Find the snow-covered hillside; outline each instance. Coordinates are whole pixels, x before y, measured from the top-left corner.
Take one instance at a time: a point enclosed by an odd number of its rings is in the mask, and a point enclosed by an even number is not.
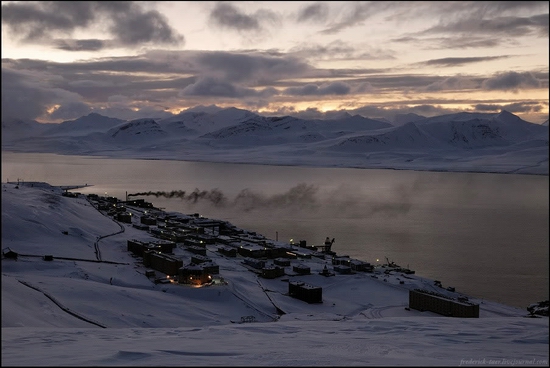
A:
[[[495,114],[463,112],[426,118],[412,114],[396,116],[394,124],[357,115],[342,114],[339,118],[307,120],[291,116],[265,117],[246,110],[234,108],[198,107],[164,119],[138,119],[126,122],[94,114],[46,128],[36,122],[7,122],[2,125],[2,149],[7,151],[48,152],[63,154],[94,155],[145,158],[292,165],[451,171],[496,172],[548,175],[548,125],[529,123],[506,111]]]
[[[166,132],[152,119],[144,118],[146,119],[141,119],[133,120],[128,123],[124,123],[108,130],[106,135],[113,139],[116,143],[121,144],[125,147],[129,146],[130,150],[134,146],[140,147],[151,142],[163,140],[170,135]]]
[[[97,113],[92,113],[75,120],[67,121],[57,124],[51,124],[52,126],[44,132],[44,136],[65,136],[69,135],[78,136],[84,136],[91,133],[98,132],[103,132],[115,126],[125,122],[124,120],[103,116]]]
[[[2,183],[2,366],[68,365],[87,366],[118,365],[177,365],[270,366],[459,365],[482,361],[526,360],[528,366],[548,363],[548,317],[526,318],[528,311],[474,298],[439,287],[431,280],[415,274],[406,274],[387,265],[375,265],[374,272],[338,272],[329,255],[320,256],[311,249],[276,241],[227,225],[239,232],[238,239],[243,246],[260,241],[291,248],[297,254],[311,255],[288,260],[284,276],[264,279],[241,256],[231,257],[220,252],[224,244],[216,241],[205,246],[206,256],[220,268],[214,283],[199,287],[169,281],[162,272],[154,271],[156,277],[148,277],[144,260],[128,250],[128,241],[159,242],[152,232],[138,228],[144,209],[126,204],[125,210],[132,214],[130,223],[118,221],[105,210],[95,208],[98,202],[84,196],[62,196],[62,189],[43,183]],[[450,298],[466,298],[474,305],[479,305],[479,318],[445,317],[437,313],[409,308],[409,291],[418,288]],[[311,303],[289,296],[289,282],[301,281],[312,287],[322,288],[322,301]],[[196,225],[213,220],[190,215],[149,210],[161,218],[181,219]],[[172,256],[189,266],[195,254],[182,243],[173,248]],[[319,273],[326,267],[330,272],[325,276]],[[216,235],[205,227],[206,235]],[[296,271],[305,269],[311,272],[302,274]]]

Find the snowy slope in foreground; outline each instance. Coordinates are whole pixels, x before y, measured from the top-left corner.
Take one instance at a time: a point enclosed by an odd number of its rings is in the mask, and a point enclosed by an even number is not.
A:
[[[198,288],[174,284],[155,284],[144,275],[146,268],[127,251],[127,239],[154,240],[149,234],[128,224],[120,224],[96,210],[84,197],[72,198],[61,196],[61,190],[42,183],[27,183],[16,188],[14,184],[2,183],[2,247],[19,253],[18,259],[2,258],[2,366],[107,366],[116,365],[151,366],[211,365],[234,366],[314,366],[416,365],[421,366],[475,364],[483,360],[504,363],[503,359],[525,365],[548,365],[548,318],[524,318],[526,311],[485,300],[480,306],[480,318],[459,318],[443,317],[434,313],[406,309],[409,289],[420,287],[454,296],[461,295],[436,288],[432,281],[416,275],[403,275],[392,271],[383,282],[383,272],[376,280],[369,272],[325,277],[317,274],[329,261],[315,257],[299,261],[311,268],[311,275],[269,279],[260,278],[243,265],[240,258],[226,257],[217,252],[217,245],[207,245],[207,255],[220,266],[220,275],[227,283]],[[323,289],[323,303],[310,304],[287,296],[288,284],[285,279],[299,279]],[[173,252],[187,264],[191,255],[178,247]],[[255,323],[234,323],[247,316],[253,316]],[[137,224],[140,212],[131,208]],[[53,261],[43,261],[43,255],[53,255]],[[100,257],[94,245],[98,237],[103,237],[98,243]]]

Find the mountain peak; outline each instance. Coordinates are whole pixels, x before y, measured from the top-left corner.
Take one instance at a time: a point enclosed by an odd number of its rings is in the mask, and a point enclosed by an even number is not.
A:
[[[194,107],[186,109],[178,114],[182,114],[185,112],[192,112],[203,113],[212,114],[220,111],[224,109],[219,107],[218,106],[213,104],[214,105],[203,106],[205,105],[198,105]]]
[[[506,110],[502,109],[500,113],[498,114],[497,115],[497,116],[506,117],[513,117],[520,118],[518,117],[512,113]]]
[[[86,116],[91,117],[97,117],[102,116],[102,117],[105,115],[102,115],[96,112],[92,112],[90,113]]]
[[[495,115],[493,119],[493,120],[497,121],[501,123],[507,123],[526,122],[520,118],[516,115],[513,114],[506,110],[501,110],[501,112]]]

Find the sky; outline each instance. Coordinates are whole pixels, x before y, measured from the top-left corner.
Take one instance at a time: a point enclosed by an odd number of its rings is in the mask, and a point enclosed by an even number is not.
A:
[[[455,297],[466,295],[443,290],[421,275],[403,275],[398,272],[383,273],[384,268],[377,267],[374,274],[360,272],[350,275],[337,274],[327,277],[317,274],[326,264],[332,270],[331,262],[315,257],[290,262],[310,267],[311,275],[298,276],[286,267],[287,279],[322,288],[322,302],[310,304],[288,296],[288,283],[280,278],[268,279],[258,277],[243,265],[242,258],[223,257],[217,250],[218,245],[207,245],[207,255],[221,268],[215,284],[198,288],[176,283],[156,284],[145,276],[146,267],[127,251],[127,239],[138,239],[146,242],[157,240],[145,231],[116,222],[100,213],[84,197],[72,198],[61,196],[61,189],[33,181],[17,185],[2,182],[2,366],[356,366],[548,366],[549,346],[548,317],[528,318],[526,309],[507,306],[485,299],[468,298],[471,302],[480,306],[479,318],[444,317],[429,311],[408,310],[408,289],[421,288]],[[187,264],[191,254],[178,246],[173,253]],[[4,257],[8,249],[19,254],[17,260]],[[130,209],[136,224],[141,213],[135,209]],[[43,255],[52,255],[52,261],[43,260]],[[155,271],[157,278],[166,278],[161,272]]]
[[[2,1],[2,118],[58,122],[75,119],[91,112],[128,120],[145,117],[163,118],[198,105],[242,108],[268,115],[307,114],[311,117],[323,117],[328,112],[342,110],[372,118],[385,118],[408,113],[431,116],[463,111],[497,113],[504,109],[530,122],[541,124],[548,119],[549,91],[549,40],[548,33],[549,3],[545,1],[452,1],[442,2],[406,1],[326,2],[276,1],[96,2]]]

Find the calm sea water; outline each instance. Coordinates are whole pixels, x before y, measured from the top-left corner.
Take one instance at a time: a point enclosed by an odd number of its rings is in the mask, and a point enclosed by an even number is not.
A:
[[[224,219],[239,227],[259,233],[276,240],[306,240],[307,244],[321,245],[327,237],[336,238],[332,249],[340,255],[346,255],[373,263],[390,261],[415,270],[417,275],[441,281],[444,287],[453,286],[458,291],[474,297],[483,298],[523,308],[531,303],[548,299],[549,275],[549,176],[466,173],[445,173],[409,171],[229,164],[158,160],[140,160],[2,152],[2,183],[8,180],[43,181],[55,185],[89,184],[94,186],[77,190],[83,193],[105,194],[123,199],[128,195],[153,192],[133,198],[143,198],[168,211],[199,213],[206,217]]]

